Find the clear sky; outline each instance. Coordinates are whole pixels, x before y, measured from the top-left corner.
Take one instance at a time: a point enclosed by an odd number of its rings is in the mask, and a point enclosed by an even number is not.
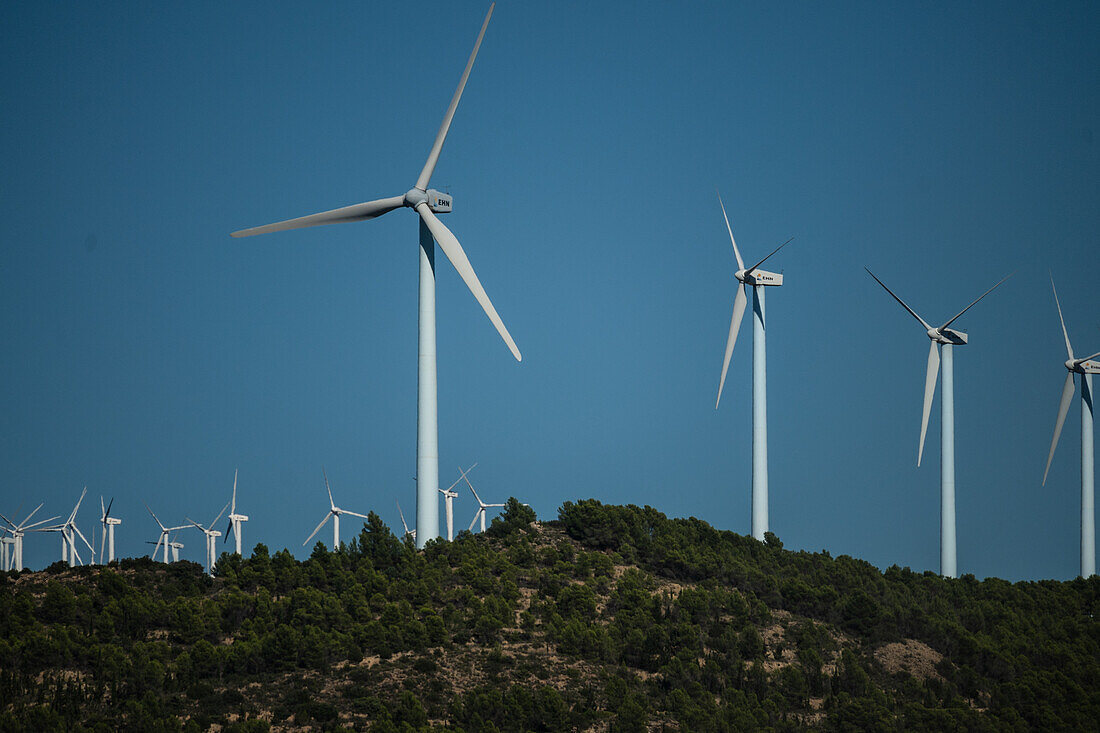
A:
[[[714,192],[719,186],[745,259],[754,260],[791,235],[797,238],[768,264],[787,279],[767,294],[771,527],[787,546],[936,571],[939,539],[939,392],[922,468],[915,467],[927,336],[862,270],[866,264],[929,321],[940,324],[1008,272],[1017,274],[957,323],[971,338],[955,355],[958,572],[1015,579],[1068,578],[1078,573],[1080,408],[1075,400],[1045,488],[1039,488],[1065,371],[1062,338],[1046,271],[1054,270],[1073,343],[1082,356],[1100,349],[1100,204],[1100,6],[1094,3],[502,3],[498,4],[432,183],[453,193],[456,211],[446,217],[525,357],[517,364],[451,266],[438,259],[439,472],[446,485],[464,464],[487,502],[515,495],[549,519],[565,499],[649,504],[672,516],[695,516],[742,534],[750,532],[751,326],[746,319],[718,412],[714,402],[735,288],[735,264]],[[86,535],[97,520],[99,494],[115,498],[119,555],[144,554],[158,533],[143,500],[166,522],[210,521],[228,499],[236,467],[248,549],[257,541],[307,555],[301,543],[326,511],[322,465],[340,505],[398,523],[395,500],[414,513],[418,224],[406,209],[373,221],[231,240],[233,230],[406,191],[416,179],[489,3],[4,3],[0,52],[0,511],[67,514],[86,483],[91,496],[77,518]],[[29,536],[24,560],[38,568],[60,557],[56,536]],[[456,525],[468,525],[476,506],[467,491],[456,503]],[[188,532],[184,556],[201,560],[202,536]]]

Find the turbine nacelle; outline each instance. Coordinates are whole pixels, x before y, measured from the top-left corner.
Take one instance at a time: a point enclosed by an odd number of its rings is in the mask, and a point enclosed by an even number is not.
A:
[[[432,212],[438,214],[452,213],[453,199],[450,195],[434,189],[421,190],[414,187],[405,193],[402,205],[406,207],[414,209],[421,203],[426,203]]]
[[[783,275],[779,273],[775,273],[758,269],[754,269],[750,271],[743,269],[734,273],[737,280],[744,284],[758,286],[781,286],[783,283]]]
[[[231,514],[227,517],[231,520],[237,522],[248,521],[249,519],[248,515],[236,514]]]
[[[1090,359],[1082,360],[1067,360],[1064,364],[1069,371],[1083,374],[1100,374],[1100,361],[1094,361]]]
[[[968,335],[964,332],[949,328],[931,328],[926,331],[929,338],[938,343],[956,345],[966,345],[968,342]]]

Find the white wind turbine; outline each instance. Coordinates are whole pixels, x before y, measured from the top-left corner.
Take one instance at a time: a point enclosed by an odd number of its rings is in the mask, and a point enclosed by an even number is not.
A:
[[[235,550],[236,554],[241,555],[242,549],[241,524],[249,519],[247,515],[237,514],[235,506],[235,500],[237,484],[237,471],[235,470],[233,490],[230,512],[228,516],[229,522],[226,532],[226,541],[231,531],[235,539]]]
[[[404,528],[404,536],[410,536],[414,543],[416,539],[416,529],[409,530],[408,526],[403,515],[403,511],[401,509],[399,501],[397,503],[397,507],[399,511],[399,515]]]
[[[501,508],[507,505],[503,503],[487,503],[483,502],[470,482],[467,476],[463,474],[462,478],[467,484],[473,494],[479,505],[478,509],[475,513],[468,530],[472,532],[475,525],[480,517],[480,532],[486,531],[486,510],[489,508]]]
[[[165,549],[165,563],[169,563],[168,556],[169,549],[171,552],[171,562],[175,563],[179,561],[180,550],[184,548],[184,544],[180,542],[176,541],[176,535],[169,541],[165,541],[164,545]],[[158,545],[158,549],[159,549],[160,542],[146,541],[146,544],[151,544]],[[155,550],[154,555],[159,550]]]
[[[319,523],[315,529],[303,543],[304,547],[320,530],[330,518],[333,520],[333,551],[337,550],[340,544],[339,535],[339,531],[340,515],[345,514],[365,519],[369,518],[364,515],[337,507],[334,503],[327,478],[327,475],[323,468],[323,474],[325,481],[326,488],[330,501],[330,509],[323,520]]]
[[[146,503],[145,506],[160,528],[160,536],[156,542],[147,542],[150,544],[156,544],[153,554],[153,558],[155,559],[163,544],[163,563],[169,563],[169,534],[174,531],[188,528],[189,525],[184,525],[173,527],[166,527],[152,511]],[[176,559],[178,561],[178,551]]]
[[[447,537],[448,541],[453,541],[453,500],[458,497],[458,493],[453,488],[461,481],[465,479],[468,472],[478,465],[475,461],[469,468],[464,470],[459,465],[460,477],[446,489],[439,489],[445,501],[447,532]]]
[[[923,326],[931,342],[927,363],[921,427],[917,465],[920,467],[930,411],[938,375],[941,370],[941,351],[942,357],[943,388],[941,395],[941,517],[940,574],[951,579],[957,576],[955,504],[953,366],[953,346],[968,344],[968,334],[951,328],[951,324],[1011,276],[1011,273],[989,289],[940,327],[932,327],[869,270],[865,268],[872,277],[911,315]]]
[[[62,562],[67,562],[71,568],[77,563],[84,564],[77,551],[75,540],[77,536],[87,545],[91,554],[91,562],[94,563],[95,554],[94,547],[80,531],[74,522],[83,499],[86,494],[85,486],[73,510],[64,523],[51,527],[45,527],[35,531],[52,532],[57,532],[61,535],[62,545]]]
[[[7,571],[15,570],[20,572],[23,568],[23,541],[26,531],[43,531],[36,528],[44,524],[56,520],[58,515],[29,525],[30,520],[43,505],[41,502],[23,521],[17,524],[0,514],[0,519],[10,526],[4,529],[12,536],[3,538],[4,548],[6,556],[0,564],[0,569]]]
[[[229,507],[229,503],[227,503],[207,528],[203,526],[188,517],[184,517],[190,524],[204,533],[206,542],[205,545],[205,551],[206,557],[205,562],[207,574],[212,576],[215,568],[216,554],[216,537],[223,536],[221,532],[213,528],[218,522]]]
[[[104,555],[104,542],[106,542],[107,558],[106,563],[114,562],[115,557],[115,526],[121,524],[121,520],[115,517],[109,515],[110,510],[113,505],[113,498],[105,507],[102,495],[101,496],[101,517],[100,522],[102,527],[100,556],[101,562]]]
[[[753,421],[752,446],[752,537],[762,541],[769,526],[766,381],[766,327],[764,287],[783,285],[783,275],[758,269],[761,265],[793,239],[787,240],[754,265],[746,269],[735,240],[719,193],[719,200],[738,266],[735,276],[738,283],[715,407],[718,408],[731,357],[747,303],[746,289],[751,285],[753,294],[753,392],[752,411]]]
[[[417,484],[416,526],[419,530],[417,546],[422,547],[429,540],[439,536],[438,497],[438,448],[436,350],[435,265],[434,242],[438,244],[483,309],[517,361],[522,359],[520,352],[486,293],[458,240],[436,215],[452,211],[452,196],[427,188],[494,8],[490,7],[424,166],[415,183],[406,193],[263,226],[233,232],[232,236],[239,237],[326,224],[368,220],[402,207],[412,208],[419,216],[420,273],[419,278],[419,302]]]
[[[1075,358],[1064,321],[1053,280],[1051,275],[1052,286],[1067,350],[1068,359],[1063,363],[1068,371],[1064,384],[1054,431],[1042,483],[1045,484],[1052,460],[1075,390],[1075,374],[1080,374],[1082,387],[1081,400],[1081,467],[1080,576],[1086,578],[1096,574],[1095,561],[1094,453],[1093,423],[1094,411],[1092,374],[1100,374],[1100,362],[1093,360],[1100,356],[1100,351],[1082,359]]]

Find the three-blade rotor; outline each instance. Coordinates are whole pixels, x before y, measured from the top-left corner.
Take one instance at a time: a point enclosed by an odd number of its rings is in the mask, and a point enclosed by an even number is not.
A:
[[[961,345],[966,343],[966,335],[949,328],[955,321],[1015,273],[1010,273],[984,292],[976,299],[938,328],[930,326],[922,317],[869,270],[865,267],[869,275],[915,319],[921,324],[931,342],[927,359],[925,384],[922,408],[922,416],[917,465],[921,465],[929,418],[940,367],[939,345],[944,344],[952,344]]]
[[[265,225],[232,232],[234,238],[322,225],[370,220],[401,207],[413,208],[430,231],[435,240],[486,314],[517,361],[522,361],[521,354],[480,282],[457,238],[438,218],[432,209],[433,201],[439,199],[428,186],[477,55],[496,3],[490,6],[464,70],[423,167],[413,188],[404,194],[375,200]]]
[[[738,268],[735,274],[738,283],[724,356],[715,408],[718,409],[728,370],[729,365],[747,304],[747,289],[751,286],[755,287],[758,283],[754,273],[770,258],[790,242],[793,237],[782,243],[761,260],[747,269],[736,244],[722,198],[718,192],[718,197],[724,220],[734,253]]]

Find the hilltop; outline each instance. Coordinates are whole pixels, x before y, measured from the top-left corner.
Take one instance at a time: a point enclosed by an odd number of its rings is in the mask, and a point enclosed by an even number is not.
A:
[[[421,552],[396,537],[373,513],[355,539],[335,553],[318,544],[305,562],[258,544],[249,558],[224,554],[212,579],[193,563],[159,564],[145,558],[73,570],[58,563],[40,572],[0,574],[0,730],[279,731],[304,730],[622,731],[799,730],[1090,729],[1100,717],[1100,579],[1012,583],[969,576],[954,580],[894,567],[884,572],[856,558],[785,550],[773,534],[764,543],[690,519],[670,519],[650,508],[608,506],[592,500],[564,504],[556,521],[542,522],[514,499],[486,533],[430,543]]]

